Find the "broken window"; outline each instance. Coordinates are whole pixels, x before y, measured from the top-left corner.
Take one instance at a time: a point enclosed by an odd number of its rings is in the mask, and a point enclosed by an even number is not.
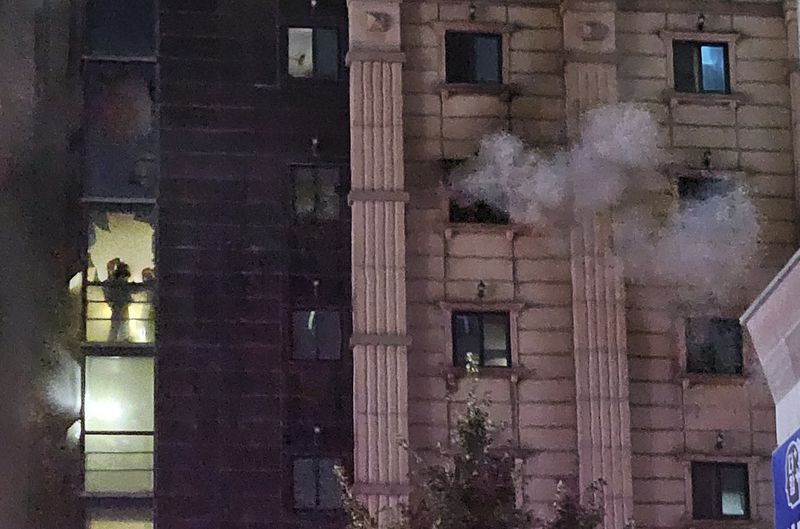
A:
[[[103,204],[95,207],[89,211],[87,270],[85,290],[85,338],[87,342],[133,343],[154,343],[154,299],[155,283],[153,210],[144,206]]]
[[[712,318],[688,318],[686,324],[685,334],[687,355],[687,371],[691,373],[724,374],[741,374],[743,369],[742,338],[742,331],[739,322],[734,319]]]
[[[340,60],[338,32],[335,28],[324,28],[290,27],[288,31],[288,73],[290,77],[299,78],[310,78],[336,80],[339,76],[339,66]]]
[[[746,464],[692,462],[692,471],[693,518],[697,520],[710,519],[748,519],[750,515],[749,500],[749,488],[748,469]]]
[[[482,200],[476,201],[466,205],[461,205],[458,201],[451,199],[449,205],[449,221],[455,223],[476,223],[506,225],[510,223],[510,217],[508,213],[499,208],[493,206]]]
[[[307,311],[294,311],[292,329],[293,335],[293,344],[292,357],[296,359],[304,359],[335,360],[341,358],[342,342],[342,336],[340,316],[338,312],[321,310],[311,310]]]
[[[296,458],[293,463],[293,495],[295,508],[301,510],[333,510],[341,507],[341,493],[338,480],[333,468],[341,463],[338,459],[330,458]]]
[[[448,31],[445,36],[446,58],[446,82],[451,83],[470,83],[477,84],[502,82],[502,36],[498,34],[463,32],[456,32]]]
[[[466,366],[468,355],[472,355],[479,366],[500,367],[509,367],[511,363],[509,313],[481,312],[454,312],[452,316],[453,357],[454,365],[459,366]]]
[[[676,92],[693,93],[729,93],[728,45],[724,43],[709,43],[690,41],[673,41],[673,59],[675,88]]]
[[[322,220],[334,220],[338,219],[343,208],[342,175],[340,168],[336,167],[310,166],[294,166],[290,168],[294,191],[293,203],[295,215],[300,218]]]
[[[682,201],[703,201],[713,197],[722,196],[729,193],[733,190],[733,182],[717,178],[680,177],[677,184],[678,188],[678,195]]]
[[[87,492],[124,493],[151,492],[153,487],[154,373],[154,359],[150,357],[87,356],[85,360],[84,403],[85,488]]]
[[[89,0],[87,7],[87,32],[89,53],[93,55],[140,57],[155,55],[156,6],[154,0]]]
[[[92,63],[87,65],[85,94],[86,102],[86,131],[85,144],[86,175],[84,183],[84,195],[97,197],[150,198],[154,197],[158,168],[158,133],[154,118],[154,66],[149,64],[103,63]]]

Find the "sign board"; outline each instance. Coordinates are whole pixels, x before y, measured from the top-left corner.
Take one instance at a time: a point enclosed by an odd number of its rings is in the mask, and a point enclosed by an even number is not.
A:
[[[800,429],[793,434],[773,453],[772,462],[775,502],[775,529],[800,529]]]

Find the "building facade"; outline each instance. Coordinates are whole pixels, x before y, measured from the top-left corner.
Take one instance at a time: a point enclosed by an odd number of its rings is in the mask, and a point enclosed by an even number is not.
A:
[[[621,527],[629,520],[653,528],[771,525],[770,453],[775,444],[775,414],[767,382],[737,318],[795,250],[797,242],[797,5],[794,1],[673,0],[449,2],[382,0],[163,0],[158,4],[120,0],[77,6],[71,27],[83,90],[82,119],[70,148],[80,160],[82,259],[71,286],[81,301],[81,484],[86,526],[92,529],[272,528],[343,527],[332,465],[343,464],[352,475],[356,492],[375,512],[407,500],[409,459],[400,439],[421,453],[445,443],[465,398],[465,354],[474,352],[481,363],[479,389],[490,393],[492,415],[528,480],[527,496],[534,511],[547,513],[559,480],[578,490],[596,479],[605,479],[606,528]],[[760,216],[759,260],[727,303],[686,304],[676,297],[676,284],[627,280],[613,240],[613,213],[587,216],[560,227],[515,224],[503,211],[451,203],[447,180],[452,162],[472,156],[484,135],[504,128],[543,151],[564,148],[580,136],[580,116],[589,109],[622,101],[649,109],[659,123],[661,145],[670,155],[661,202],[676,203],[713,180],[712,169],[734,173],[747,187]]]

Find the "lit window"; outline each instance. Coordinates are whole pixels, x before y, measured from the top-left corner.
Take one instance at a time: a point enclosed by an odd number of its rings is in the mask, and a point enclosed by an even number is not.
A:
[[[151,343],[154,339],[154,302],[155,268],[154,263],[152,209],[129,206],[105,206],[90,211],[87,282],[85,298],[86,308],[86,341],[93,342]]]
[[[154,407],[154,359],[150,357],[111,357],[88,356],[85,360],[84,426],[85,430],[85,488],[87,492],[123,493],[146,492],[152,491]]]
[[[86,72],[86,175],[84,187],[86,196],[105,197],[153,197],[157,178],[158,161],[157,157],[158,147],[157,128],[154,124],[153,88],[154,84],[154,66],[146,64],[104,63],[89,63]]]
[[[711,463],[692,462],[692,470],[693,515],[694,519],[748,519],[750,514],[749,503],[749,487],[747,464]]]
[[[690,41],[673,41],[673,54],[675,89],[677,92],[700,93],[729,93],[728,44],[714,44]]]
[[[678,179],[678,193],[680,198],[685,201],[703,201],[715,197],[724,195],[731,192],[733,188],[732,182],[716,178],[702,178],[682,177]]]
[[[294,189],[294,209],[296,216],[303,218],[310,218],[320,220],[334,220],[339,218],[342,209],[341,172],[338,167],[292,166],[291,171]]]
[[[87,23],[88,45],[90,53],[98,55],[123,56],[152,56],[155,52],[155,28],[156,14],[155,3],[151,0],[90,0],[87,9]]]
[[[338,33],[336,29],[328,28],[288,28],[288,72],[291,77],[300,78],[312,78],[336,80],[339,75],[339,52]]]
[[[691,373],[726,374],[741,374],[743,369],[742,346],[742,331],[739,322],[734,319],[710,318],[688,318],[686,324],[687,371]]]
[[[88,529],[154,529],[152,511],[144,509],[112,509],[92,509],[87,513],[88,525]]]
[[[341,507],[341,493],[338,479],[334,471],[334,467],[340,464],[339,460],[331,458],[296,458],[293,463],[293,487],[294,505],[296,509],[305,510],[333,510]]]
[[[502,37],[497,34],[492,34],[461,32],[447,32],[445,36],[446,52],[446,79],[448,83],[502,83]]]
[[[455,312],[452,316],[453,353],[455,366],[466,366],[468,354],[472,354],[480,366],[499,367],[507,367],[511,365],[511,355],[509,335],[509,313]]]
[[[293,346],[292,357],[296,359],[310,359],[333,360],[340,358],[342,346],[342,334],[339,313],[331,311],[322,311],[313,310],[309,311],[297,311],[293,313]]]

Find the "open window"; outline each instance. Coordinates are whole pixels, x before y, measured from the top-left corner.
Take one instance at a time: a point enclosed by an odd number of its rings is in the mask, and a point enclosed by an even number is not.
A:
[[[469,354],[473,356],[480,366],[491,367],[511,367],[511,361],[510,319],[508,313],[496,312],[452,312],[452,318],[453,362],[456,367],[466,366]]]
[[[340,76],[340,58],[339,33],[336,28],[314,27],[288,27],[287,32],[287,70],[289,77],[294,78],[337,80]]]
[[[293,492],[294,506],[296,510],[316,511],[335,510],[341,508],[341,493],[338,479],[334,471],[334,467],[340,464],[340,460],[332,458],[300,457],[293,460]]]
[[[687,372],[692,373],[740,375],[743,371],[743,360],[742,331],[738,320],[721,318],[689,318],[686,322],[685,334],[687,357]]]
[[[750,519],[749,483],[748,468],[746,464],[734,463],[693,462],[691,466],[692,482],[693,517],[696,520],[717,520]]]
[[[445,35],[445,58],[446,82],[457,84],[499,84],[503,83],[502,74],[502,35],[493,33],[483,33],[459,31],[447,31]]]
[[[678,195],[682,202],[690,203],[704,201],[711,198],[726,195],[734,190],[734,186],[732,181],[719,178],[703,177],[684,177],[678,177],[677,185]]]
[[[707,93],[730,94],[730,75],[728,53],[728,44],[724,42],[704,42],[681,40],[674,40],[673,45],[673,53],[674,87],[676,92],[687,93]]]
[[[87,356],[85,360],[84,403],[85,488],[88,493],[112,494],[131,493],[148,493],[153,491],[154,364],[153,357]]]
[[[154,342],[154,302],[155,282],[153,209],[147,206],[127,205],[95,204],[89,212],[87,266],[84,301],[85,305],[85,340],[92,343],[147,344]]]

